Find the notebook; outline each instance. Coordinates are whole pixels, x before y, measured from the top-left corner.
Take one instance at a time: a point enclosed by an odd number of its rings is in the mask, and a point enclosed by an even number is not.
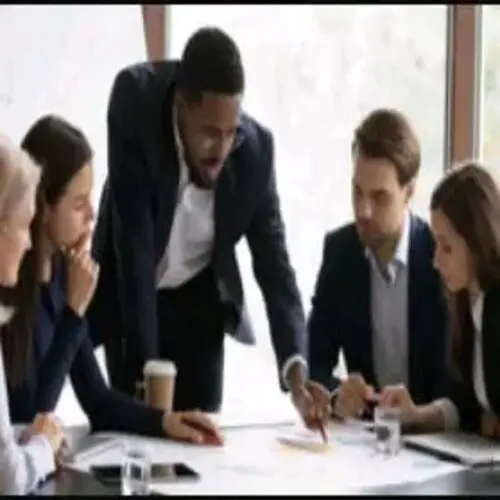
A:
[[[404,436],[403,441],[406,446],[438,456],[440,458],[457,461],[467,466],[472,467],[492,465],[500,464],[500,442],[486,439],[477,435],[458,432],[427,434],[408,436]]]

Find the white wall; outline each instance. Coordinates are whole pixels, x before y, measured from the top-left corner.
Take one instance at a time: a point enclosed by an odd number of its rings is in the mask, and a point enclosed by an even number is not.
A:
[[[145,59],[146,54],[140,5],[114,6],[0,6],[0,132],[8,134],[14,141],[20,141],[32,122],[45,113],[55,113],[60,114],[84,130],[95,150],[95,180],[94,201],[97,201],[106,172],[106,110],[109,92],[114,76],[121,67]],[[64,421],[70,424],[84,422],[85,418],[70,387],[67,383],[57,411]],[[97,355],[102,368],[103,364],[102,351]]]

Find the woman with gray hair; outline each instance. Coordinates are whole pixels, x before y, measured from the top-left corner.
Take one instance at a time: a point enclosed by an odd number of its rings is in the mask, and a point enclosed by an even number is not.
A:
[[[0,298],[0,328],[3,330],[13,315],[15,308],[4,299],[9,295],[9,289],[17,285],[20,265],[24,255],[31,245],[30,226],[35,210],[35,196],[40,176],[40,169],[27,154],[4,137],[0,136],[0,285],[3,289]],[[10,420],[7,385],[2,348],[0,343],[0,494],[28,494],[45,478],[55,470],[55,456],[62,444],[62,432],[57,420],[49,415],[39,415],[30,427],[30,432],[23,444],[18,443]],[[6,331],[1,331],[0,342],[10,342],[18,353],[26,352],[30,343],[30,339],[11,339]]]

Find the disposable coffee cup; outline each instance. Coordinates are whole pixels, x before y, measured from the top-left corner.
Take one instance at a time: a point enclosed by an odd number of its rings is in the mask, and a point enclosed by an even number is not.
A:
[[[151,407],[162,410],[171,411],[173,406],[173,402],[175,387],[175,379],[177,371],[174,363],[167,360],[149,360],[144,367],[144,384],[146,404]]]

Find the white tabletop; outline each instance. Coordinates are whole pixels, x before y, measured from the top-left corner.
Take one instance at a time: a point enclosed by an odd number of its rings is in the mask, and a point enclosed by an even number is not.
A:
[[[191,483],[155,484],[151,487],[160,493],[182,495],[293,494],[339,494],[353,493],[362,489],[422,481],[463,469],[462,466],[443,462],[407,449],[402,449],[396,457],[385,458],[375,454],[373,450],[374,435],[360,428],[332,423],[328,429],[329,447],[321,452],[300,449],[282,444],[280,438],[287,437],[291,440],[320,440],[319,435],[309,433],[298,426],[284,426],[228,428],[224,431],[225,443],[223,447],[203,447],[163,440],[111,434],[106,435],[115,439],[115,445],[76,461],[74,467],[80,470],[89,470],[91,465],[121,463],[121,444],[125,442],[146,448],[153,462],[169,463],[184,462],[200,474],[200,480]]]

